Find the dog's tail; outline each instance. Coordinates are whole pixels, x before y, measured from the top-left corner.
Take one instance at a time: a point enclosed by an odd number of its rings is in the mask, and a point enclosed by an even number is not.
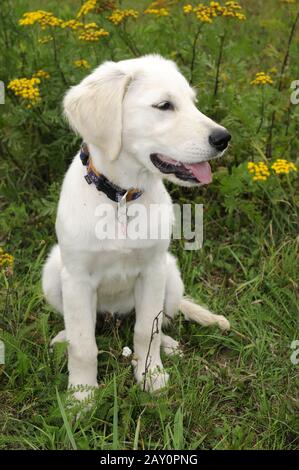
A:
[[[180,304],[180,310],[183,314],[186,320],[197,322],[201,325],[206,326],[217,324],[221,330],[230,330],[230,323],[225,317],[221,315],[217,315],[213,313],[189,299],[183,298]]]

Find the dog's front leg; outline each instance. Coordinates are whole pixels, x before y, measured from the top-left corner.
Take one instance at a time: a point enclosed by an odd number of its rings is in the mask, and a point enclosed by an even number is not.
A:
[[[136,320],[134,332],[134,352],[135,358],[133,362],[136,380],[141,385],[142,389],[149,391],[154,391],[164,387],[167,383],[168,379],[168,375],[163,368],[160,356],[161,340],[161,332],[166,280],[166,272],[164,264],[160,261],[158,265],[152,265],[138,278],[135,288],[135,302]]]
[[[75,279],[68,271],[64,270],[62,274],[63,307],[66,333],[66,339],[69,343],[68,352],[69,388],[77,387],[74,391],[74,397],[80,400],[83,400],[91,396],[97,384],[97,358],[98,350],[95,339],[96,298],[96,290],[85,280]]]

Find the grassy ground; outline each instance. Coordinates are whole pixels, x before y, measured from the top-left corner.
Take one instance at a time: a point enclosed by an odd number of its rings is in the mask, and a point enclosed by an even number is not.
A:
[[[41,268],[47,252],[55,240],[54,233],[55,210],[62,176],[78,144],[59,116],[58,107],[62,95],[68,85],[61,83],[61,76],[50,63],[51,51],[33,51],[34,33],[14,28],[23,11],[43,7],[70,18],[70,2],[43,2],[21,0],[2,21],[1,48],[7,39],[13,44],[0,69],[5,82],[16,77],[28,75],[38,68],[49,68],[54,83],[43,90],[44,98],[38,112],[21,108],[14,96],[10,95],[0,117],[2,188],[1,246],[15,257],[13,273],[7,268],[1,271],[1,302],[0,333],[6,349],[6,364],[0,368],[0,449],[11,449],[294,449],[298,448],[298,366],[291,362],[291,342],[298,337],[298,179],[297,175],[273,176],[264,183],[253,183],[246,169],[246,161],[260,159],[267,162],[280,157],[296,162],[298,153],[297,128],[299,111],[288,108],[289,82],[299,74],[292,48],[279,102],[276,87],[265,91],[267,103],[262,129],[257,136],[256,130],[260,123],[260,93],[245,85],[260,67],[261,59],[268,70],[274,64],[278,69],[283,61],[293,16],[281,3],[274,8],[273,2],[243,1],[248,18],[243,30],[231,38],[226,47],[219,95],[214,102],[209,93],[216,72],[217,42],[213,38],[219,30],[206,29],[200,40],[194,83],[204,88],[200,95],[203,111],[220,119],[233,131],[234,143],[226,160],[216,168],[214,184],[200,192],[169,187],[175,202],[193,201],[205,204],[205,242],[202,251],[186,252],[178,241],[171,247],[178,257],[188,294],[231,320],[232,331],[227,335],[214,328],[205,329],[177,318],[169,333],[183,344],[184,357],[163,358],[171,377],[169,388],[158,396],[152,396],[139,390],[134,381],[129,359],[122,357],[122,347],[132,345],[132,317],[121,323],[102,319],[98,323],[97,340],[100,351],[98,373],[100,385],[94,409],[82,421],[72,421],[68,413],[65,391],[67,386],[66,345],[57,345],[52,352],[48,343],[63,326],[62,319],[43,301],[40,285]],[[171,28],[166,22],[163,31],[170,35],[157,46],[150,45],[137,30],[134,38],[145,51],[158,50],[167,55],[173,55],[188,76],[191,57],[189,37],[184,43],[184,28],[177,32],[179,38],[171,36]],[[61,63],[69,81],[74,83],[87,71],[70,71],[67,53],[61,43]],[[273,155],[265,156],[272,110],[276,110],[276,125],[273,140]],[[115,59],[131,54],[118,39],[113,39]],[[111,51],[106,48],[88,56],[91,61],[102,60]],[[143,34],[155,38],[160,27],[156,21]],[[182,59],[173,53],[174,40],[181,42]],[[66,51],[75,48],[71,39],[65,46]],[[294,40],[298,47],[298,35]]]

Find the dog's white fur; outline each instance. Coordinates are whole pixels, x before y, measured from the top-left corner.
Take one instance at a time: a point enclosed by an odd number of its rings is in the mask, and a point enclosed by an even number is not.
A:
[[[95,338],[96,312],[101,311],[124,314],[135,308],[136,316],[134,334],[135,378],[147,390],[156,390],[167,385],[168,375],[163,368],[160,356],[160,347],[170,354],[178,348],[178,343],[161,332],[162,314],[157,319],[157,333],[151,338],[153,323],[159,312],[163,310],[166,315],[163,321],[170,318],[180,309],[186,318],[204,325],[218,324],[222,329],[229,329],[229,322],[222,316],[216,315],[188,300],[183,298],[183,283],[174,257],[168,253],[169,240],[99,240],[95,233],[96,218],[95,209],[102,203],[116,205],[92,185],[88,185],[84,178],[86,171],[77,154],[65,176],[59,202],[56,226],[58,245],[54,246],[45,264],[43,272],[43,291],[50,304],[63,314],[66,332],[62,332],[53,341],[67,339],[68,350],[69,385],[97,386],[97,358],[98,350]],[[162,175],[148,157],[153,153],[161,153],[179,161],[188,163],[204,161],[219,156],[207,141],[211,131],[221,127],[199,112],[194,103],[195,93],[173,62],[156,55],[149,55],[137,59],[104,63],[66,94],[64,101],[65,112],[73,129],[80,134],[89,147],[94,166],[114,183],[124,188],[137,187],[145,192],[137,202],[148,209],[151,204],[164,204],[172,213],[172,201],[162,181]],[[151,106],[170,99],[176,110],[163,112]],[[75,393],[76,399],[86,398],[86,392]],[[183,184],[175,176],[168,176],[170,180]]]

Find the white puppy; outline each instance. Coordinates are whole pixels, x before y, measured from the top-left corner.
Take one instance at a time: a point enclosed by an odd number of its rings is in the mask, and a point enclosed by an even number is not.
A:
[[[147,391],[157,390],[166,385],[169,376],[163,368],[160,356],[161,346],[167,352],[173,352],[178,346],[177,342],[161,332],[162,324],[180,309],[186,318],[204,325],[218,324],[222,329],[229,329],[229,322],[222,316],[215,315],[183,297],[183,284],[175,259],[168,253],[169,239],[130,239],[125,237],[102,239],[97,233],[99,209],[103,205],[116,209],[119,189],[129,190],[135,187],[136,202],[147,210],[154,204],[166,206],[171,217],[173,209],[170,197],[162,181],[163,176],[179,185],[196,186],[211,182],[211,170],[208,161],[222,155],[231,137],[226,130],[201,113],[195,106],[195,94],[174,63],[157,55],[149,55],[137,59],[103,63],[78,85],[71,88],[64,98],[64,110],[73,129],[80,134],[87,145],[82,155],[88,159],[87,166],[82,165],[80,154],[76,155],[64,179],[58,209],[56,228],[58,243],[51,251],[43,269],[43,288],[46,299],[64,316],[65,329],[55,340],[68,340],[69,386],[83,385],[92,388],[97,386],[97,358],[98,350],[95,338],[96,315],[99,311],[125,314],[135,309],[136,315],[134,334],[134,369],[137,382]],[[90,392],[78,390],[74,395],[79,399],[85,398]],[[101,173],[109,187],[103,186],[96,187]],[[118,214],[113,212],[109,222],[114,222]],[[128,199],[127,208],[133,203]]]

